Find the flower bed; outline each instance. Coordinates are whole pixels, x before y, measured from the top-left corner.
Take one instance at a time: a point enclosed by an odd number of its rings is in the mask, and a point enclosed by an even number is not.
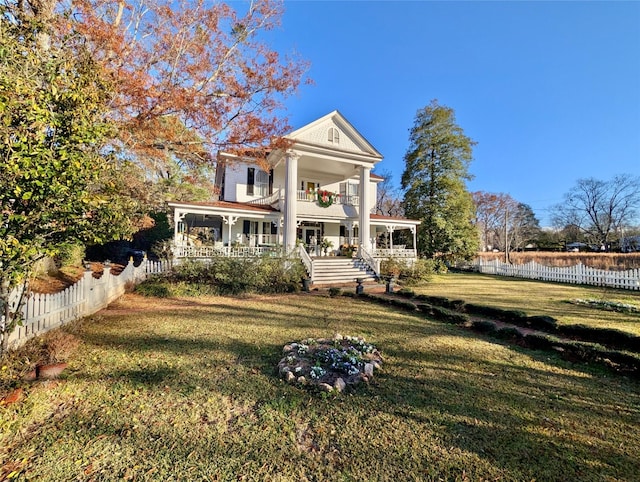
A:
[[[341,392],[348,386],[352,386],[362,382],[368,382],[374,375],[374,371],[381,368],[382,358],[377,348],[360,337],[342,336],[338,334],[332,339],[306,339],[300,342],[289,343],[283,347],[283,356],[278,365],[278,372],[283,379],[289,383],[314,386],[325,392],[336,391]]]
[[[609,311],[613,311],[625,313],[636,313],[640,312],[640,310],[634,305],[611,301],[598,300],[592,299],[575,299],[570,302],[574,304],[588,306],[594,308]]]

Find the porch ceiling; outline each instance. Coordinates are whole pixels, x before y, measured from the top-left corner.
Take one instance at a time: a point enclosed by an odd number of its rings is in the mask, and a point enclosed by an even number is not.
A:
[[[409,229],[417,226],[421,224],[421,221],[403,218],[392,217],[384,216],[376,214],[371,214],[370,218],[370,222],[371,226],[380,226],[385,227],[390,225],[396,227],[396,229]]]
[[[331,182],[337,182],[356,177],[359,175],[359,170],[360,164],[347,163],[341,160],[337,160],[329,158],[317,157],[309,155],[304,155],[299,158],[298,162],[299,176],[304,176],[315,177],[324,179],[331,178]]]

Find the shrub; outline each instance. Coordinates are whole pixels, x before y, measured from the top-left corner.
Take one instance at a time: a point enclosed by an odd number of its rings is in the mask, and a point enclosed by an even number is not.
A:
[[[451,302],[450,300],[449,308],[456,311],[464,312],[466,304],[464,300],[452,300]]]
[[[436,306],[432,306],[431,313],[433,317],[441,321],[448,323],[462,325],[469,321],[469,317],[465,314],[457,313],[442,307]]]
[[[420,258],[415,261],[407,275],[406,282],[407,285],[415,285],[428,282],[436,271],[437,266],[435,260]]]
[[[396,292],[397,295],[402,296],[408,298],[414,298],[416,295],[414,291],[408,288],[403,288]]]
[[[551,349],[553,347],[554,341],[551,337],[543,334],[532,333],[530,334],[526,334],[523,339],[525,346],[532,349],[547,350]]]
[[[332,298],[340,295],[342,290],[338,287],[330,287],[329,290],[329,296],[332,297]]]
[[[170,286],[168,282],[166,281],[155,279],[150,279],[142,282],[136,286],[134,291],[139,294],[143,296],[155,297],[164,298],[171,296]]]
[[[433,313],[433,306],[429,304],[425,303],[420,303],[416,305],[416,306],[419,311],[428,315],[432,315]]]
[[[465,311],[465,304],[464,300],[450,300],[446,297],[423,295],[419,295],[415,297],[417,300],[424,301],[430,304],[443,307],[451,310],[458,311]]]
[[[283,258],[267,257],[259,258],[239,258],[215,257],[205,261],[186,260],[173,268],[172,272],[165,278],[176,288],[181,285],[180,294],[188,296],[190,291],[199,294],[235,295],[254,292],[267,293],[277,293],[294,292],[300,290],[300,281],[304,273],[304,267],[300,261]]]
[[[81,266],[85,257],[85,247],[83,244],[75,243],[68,243],[60,246],[58,252],[54,258],[57,267],[60,268],[67,266]]]
[[[395,258],[389,258],[382,261],[380,271],[381,277],[392,276],[400,283],[409,286],[420,284],[429,281],[435,270],[436,265],[434,261],[429,259],[420,259],[410,262],[406,260]]]
[[[497,338],[510,341],[518,341],[523,338],[523,334],[515,327],[501,327],[496,330],[492,335]]]
[[[557,320],[552,317],[544,315],[539,315],[535,316],[530,316],[526,318],[526,325],[530,328],[547,332],[552,332],[556,331],[557,325]]]
[[[421,301],[427,302],[427,303],[439,306],[445,306],[449,304],[449,299],[445,297],[435,296],[423,295],[419,295],[415,298]]]
[[[410,301],[392,298],[389,299],[390,304],[396,307],[410,311],[415,311],[417,310],[417,306],[415,304]]]
[[[629,333],[614,329],[598,328],[578,324],[576,325],[561,325],[557,327],[558,333],[568,337],[583,341],[599,343],[619,349],[626,349],[631,351],[640,352],[640,337]]]
[[[615,369],[619,371],[628,371],[635,372],[636,375],[640,375],[640,358],[631,354],[623,353],[616,351],[601,351],[600,355],[605,362],[608,361],[613,364]]]
[[[497,330],[497,326],[494,322],[487,320],[476,320],[471,323],[471,328],[476,331],[483,333],[491,334]]]
[[[465,312],[486,316],[501,321],[516,324],[522,326],[527,317],[526,313],[518,310],[507,310],[495,307],[473,304],[465,304]]]

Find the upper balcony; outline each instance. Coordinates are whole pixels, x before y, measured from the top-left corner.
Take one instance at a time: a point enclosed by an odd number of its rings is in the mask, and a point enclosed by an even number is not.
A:
[[[358,216],[360,200],[359,196],[355,195],[342,195],[338,193],[329,193],[321,189],[317,191],[309,190],[300,190],[296,191],[297,210],[298,217],[306,215],[316,217],[322,216],[332,218],[352,218]],[[283,189],[276,189],[271,195],[250,201],[251,204],[277,206],[282,212],[284,209],[284,199],[285,197]]]
[[[338,205],[359,206],[359,195],[348,195],[336,193],[330,193],[321,189],[316,191],[312,190],[297,190],[297,201],[302,202],[316,203],[322,207],[334,204]],[[328,193],[325,195],[322,193]]]

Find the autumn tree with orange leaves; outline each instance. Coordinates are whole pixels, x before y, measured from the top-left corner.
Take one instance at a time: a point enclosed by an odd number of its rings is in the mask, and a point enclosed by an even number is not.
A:
[[[252,0],[238,6],[247,8],[240,12],[223,2],[199,0],[81,0],[72,2],[72,11],[64,12],[66,5],[50,0],[20,0],[16,8],[28,9],[51,24],[59,33],[73,28],[86,37],[88,46],[114,86],[115,93],[110,102],[110,111],[119,128],[116,145],[121,151],[121,159],[127,159],[143,169],[145,181],[162,181],[165,186],[186,181],[195,184],[205,182],[215,161],[214,152],[221,150],[244,154],[282,146],[281,137],[289,127],[286,119],[279,116],[285,99],[295,92],[304,78],[307,63],[294,56],[284,57],[269,48],[263,39],[265,33],[279,26],[283,11],[283,2],[276,0]]]

